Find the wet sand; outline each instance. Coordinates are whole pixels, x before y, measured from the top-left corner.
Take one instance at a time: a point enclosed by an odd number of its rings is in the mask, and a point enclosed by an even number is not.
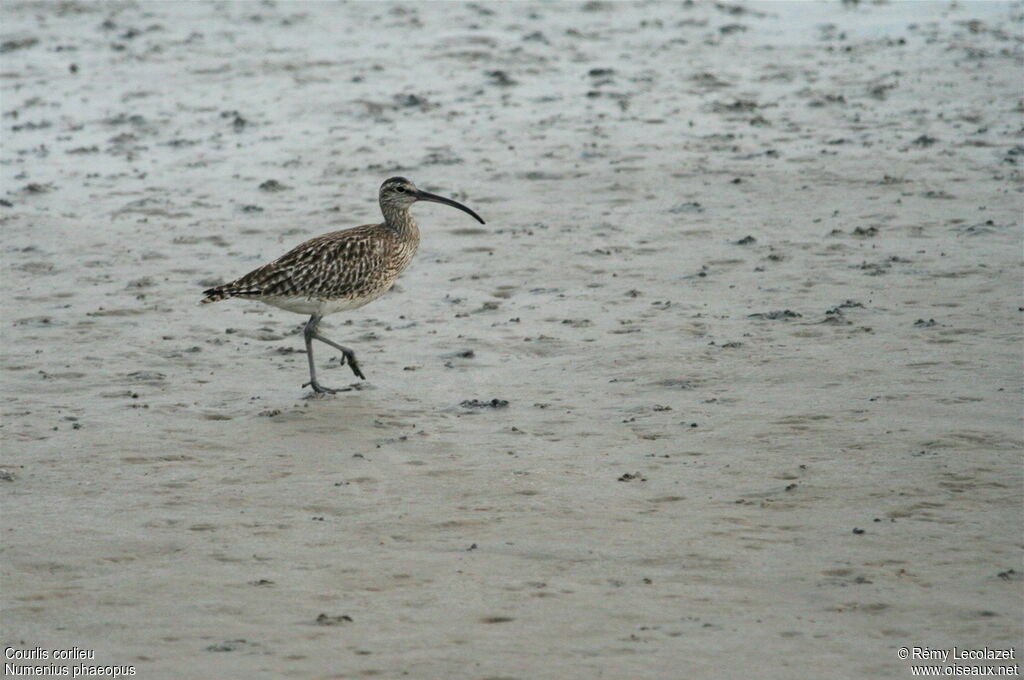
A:
[[[2,88],[2,521],[2,644],[20,648],[77,646],[95,651],[97,663],[135,665],[138,677],[421,678],[906,678],[898,647],[1011,647],[1024,633],[1021,554],[1022,343],[1022,8],[1020,4],[533,4],[17,3],[3,3]],[[488,226],[440,205],[415,207],[424,238],[418,256],[394,292],[359,311],[327,318],[323,332],[356,350],[369,381],[329,399],[309,395],[299,316],[245,301],[199,306],[201,289],[244,273],[313,235],[378,220],[377,186],[396,173],[478,210]],[[347,386],[353,377],[324,346],[317,353],[323,383]]]

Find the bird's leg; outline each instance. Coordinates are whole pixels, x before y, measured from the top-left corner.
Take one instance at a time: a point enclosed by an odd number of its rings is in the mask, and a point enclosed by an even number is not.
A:
[[[354,374],[362,380],[367,380],[360,369],[353,350],[349,348],[336,343],[317,332],[314,327],[312,337],[341,351],[344,357]]]
[[[312,345],[313,338],[316,337],[316,328],[319,322],[322,317],[314,314],[307,323],[304,330],[304,337],[310,373],[310,380],[301,387],[309,386],[317,393],[335,394],[338,390],[321,386],[318,382],[316,376]]]

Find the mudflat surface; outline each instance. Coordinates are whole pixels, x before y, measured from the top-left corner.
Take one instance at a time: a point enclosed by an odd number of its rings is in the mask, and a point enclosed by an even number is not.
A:
[[[134,665],[140,678],[909,678],[899,646],[1006,648],[1021,641],[1022,188],[1021,5],[1005,3],[805,4],[578,4],[2,3],[2,26],[2,402],[0,641],[4,646],[94,649],[96,663]],[[199,306],[201,289],[240,275],[316,234],[378,220],[377,186],[395,173],[470,205],[489,222],[485,228],[443,205],[417,205],[423,246],[396,290],[368,307],[324,321],[324,334],[355,348],[369,381],[332,398],[310,398],[298,316],[242,300]],[[343,387],[354,378],[324,346],[317,349],[322,382]]]

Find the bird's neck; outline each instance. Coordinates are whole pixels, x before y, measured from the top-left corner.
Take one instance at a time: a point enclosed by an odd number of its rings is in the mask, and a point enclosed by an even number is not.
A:
[[[411,240],[418,239],[419,233],[417,225],[408,206],[403,207],[387,206],[381,206],[385,221],[385,225],[396,233],[402,240]]]

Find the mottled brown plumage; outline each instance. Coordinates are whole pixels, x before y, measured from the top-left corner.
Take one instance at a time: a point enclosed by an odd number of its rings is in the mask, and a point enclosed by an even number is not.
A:
[[[410,211],[411,204],[421,200],[443,203],[465,211],[484,224],[476,213],[457,202],[419,190],[409,181],[400,177],[393,177],[382,183],[379,198],[385,222],[333,232],[308,240],[277,259],[231,282],[205,290],[203,304],[235,297],[256,300],[291,311],[311,315],[304,331],[310,370],[310,386],[317,392],[336,392],[320,385],[316,380],[311,341],[317,339],[340,350],[356,376],[365,380],[351,349],[339,345],[319,334],[317,328],[319,321],[328,314],[357,308],[369,303],[389,290],[402,271],[409,265],[419,244],[419,231]]]
[[[376,224],[328,233],[306,241],[279,258],[229,283],[205,291],[204,303],[234,297],[261,299],[304,300],[313,305],[336,305],[368,298],[373,299],[386,291],[411,261],[419,242],[418,229],[412,224],[411,233],[403,237],[385,224]]]

